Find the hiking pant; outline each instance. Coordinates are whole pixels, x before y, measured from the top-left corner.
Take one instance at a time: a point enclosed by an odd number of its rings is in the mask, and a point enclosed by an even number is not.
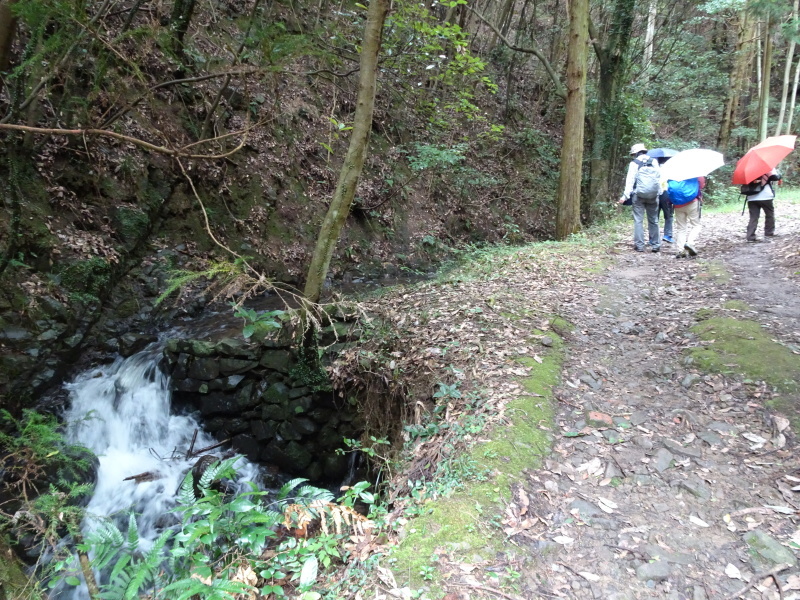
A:
[[[632,206],[634,225],[634,246],[637,251],[643,251],[645,245],[644,238],[643,223],[645,211],[647,215],[649,240],[652,250],[660,249],[660,240],[658,218],[659,203],[657,198],[645,200],[639,199],[638,195],[633,194]]]
[[[663,210],[664,218],[663,237],[668,238],[672,238],[673,232],[673,225],[674,209],[669,197],[665,192],[659,196],[659,216]]]
[[[700,202],[696,200],[684,205],[674,207],[675,227],[675,246],[678,253],[682,253],[686,244],[694,246],[701,229],[700,214]]]
[[[764,235],[769,237],[774,235],[775,226],[774,213],[774,207],[773,200],[748,201],[749,219],[746,234],[747,241],[756,241],[756,231],[761,210],[763,210],[765,216],[764,231]]]

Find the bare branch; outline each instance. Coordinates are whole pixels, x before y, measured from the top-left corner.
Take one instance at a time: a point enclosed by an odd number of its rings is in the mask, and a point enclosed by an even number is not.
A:
[[[555,86],[555,92],[561,99],[566,99],[567,93],[564,85],[560,78],[542,52],[537,47],[527,48],[517,46],[512,43],[501,33],[499,29],[484,16],[468,5],[464,6],[474,14],[490,28],[507,47],[513,51],[531,54],[535,55],[541,62]]]

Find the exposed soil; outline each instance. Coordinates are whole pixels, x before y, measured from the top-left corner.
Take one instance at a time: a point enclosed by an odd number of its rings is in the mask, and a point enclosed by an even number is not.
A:
[[[697,259],[676,259],[668,243],[660,253],[633,253],[631,227],[625,226],[608,257],[588,262],[583,256],[523,255],[500,278],[459,285],[450,298],[452,310],[430,330],[428,340],[451,344],[450,364],[459,364],[493,396],[493,406],[501,416],[509,398],[526,394],[513,377],[532,373],[514,358],[548,351],[534,347],[545,338],[530,333],[542,325],[541,314],[560,314],[575,327],[570,333],[551,326],[567,343],[561,383],[554,393],[557,402],[552,452],[541,467],[527,469],[512,487],[513,500],[506,502],[501,528],[507,537],[502,553],[488,551],[499,531],[486,526],[485,551],[452,549],[443,536],[433,555],[448,598],[566,598],[616,600],[640,598],[705,599],[742,598],[800,598],[800,571],[796,558],[800,543],[798,516],[800,473],[794,428],[800,404],[800,311],[797,307],[800,251],[800,205],[779,204],[778,237],[751,245],[744,242],[746,218],[737,213],[704,215]],[[442,525],[418,519],[403,544],[421,544]],[[422,292],[398,297],[397,314],[419,304]],[[480,296],[491,309],[474,316]],[[494,322],[494,334],[487,337],[481,323]],[[499,327],[499,315],[518,314]],[[745,323],[753,333],[744,335],[736,328]]]

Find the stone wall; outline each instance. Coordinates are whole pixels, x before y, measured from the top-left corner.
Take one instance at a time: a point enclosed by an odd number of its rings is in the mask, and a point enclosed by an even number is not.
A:
[[[341,482],[347,473],[348,457],[336,454],[336,450],[343,447],[343,437],[357,437],[360,429],[356,410],[320,380],[321,370],[311,370],[299,360],[296,350],[291,343],[268,340],[258,343],[244,341],[240,338],[228,338],[217,341],[169,340],[165,348],[162,367],[172,378],[173,403],[174,407],[199,411],[204,428],[221,440],[230,439],[234,449],[255,462],[316,481]]]

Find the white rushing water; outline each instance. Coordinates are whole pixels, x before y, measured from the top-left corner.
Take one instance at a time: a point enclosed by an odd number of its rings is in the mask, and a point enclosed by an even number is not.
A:
[[[161,352],[150,350],[85,372],[66,386],[70,394],[70,407],[65,416],[68,423],[67,435],[70,441],[90,448],[99,457],[99,469],[95,489],[87,510],[88,517],[84,529],[91,528],[97,517],[119,517],[125,523],[130,509],[136,514],[143,550],[167,527],[176,523],[176,518],[168,512],[175,504],[175,495],[186,473],[199,458],[185,458],[199,424],[193,417],[170,414],[169,378],[156,366]],[[241,457],[236,466],[239,472],[239,483],[257,480],[258,467]],[[194,443],[194,451],[216,444],[215,440],[201,429]],[[56,594],[60,598],[87,598],[84,588]],[[146,472],[151,473],[155,479],[138,483],[123,479]],[[204,453],[220,455],[220,449]]]

